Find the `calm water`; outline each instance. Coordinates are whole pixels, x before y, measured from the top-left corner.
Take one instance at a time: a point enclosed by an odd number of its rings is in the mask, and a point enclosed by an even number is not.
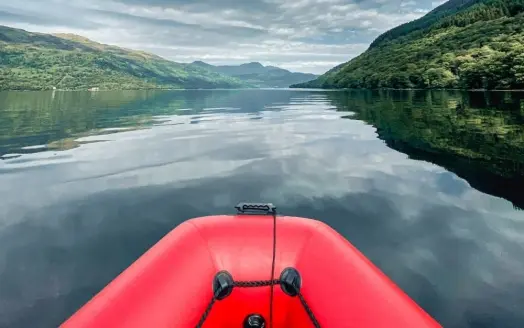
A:
[[[524,94],[469,94],[440,92],[336,92],[276,90],[216,91],[0,93],[0,308],[0,327],[55,327],[158,240],[182,221],[196,216],[233,213],[233,206],[240,201],[274,202],[283,214],[316,218],[325,221],[351,241],[445,327],[524,327],[524,217],[523,206]]]

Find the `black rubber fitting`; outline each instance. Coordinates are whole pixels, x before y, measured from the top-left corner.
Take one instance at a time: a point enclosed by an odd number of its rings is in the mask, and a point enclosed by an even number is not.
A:
[[[213,284],[213,291],[215,299],[222,300],[231,294],[234,286],[234,282],[233,278],[229,272],[225,271],[222,271],[217,273],[214,279]]]
[[[292,268],[287,268],[283,270],[280,278],[281,284],[281,289],[288,295],[293,297],[298,295],[300,291],[302,280],[301,282],[301,277],[299,273],[296,269]]]
[[[243,324],[243,328],[265,328],[265,320],[261,315],[257,314],[252,314],[248,316],[247,316]]]

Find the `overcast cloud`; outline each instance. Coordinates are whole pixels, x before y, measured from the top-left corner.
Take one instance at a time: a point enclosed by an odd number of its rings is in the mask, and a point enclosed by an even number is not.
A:
[[[178,62],[189,62],[201,60],[214,64],[235,64],[253,61],[258,61],[266,65],[275,65],[295,71],[321,73],[360,54],[381,33],[395,26],[420,17],[443,1],[429,0],[193,0],[0,0],[0,24],[38,32],[50,33],[63,32],[78,34],[99,42],[147,51]]]

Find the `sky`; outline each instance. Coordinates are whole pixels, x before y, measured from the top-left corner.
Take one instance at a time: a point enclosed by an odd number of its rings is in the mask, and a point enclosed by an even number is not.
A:
[[[265,65],[274,65],[294,71],[319,74],[362,53],[378,35],[400,24],[419,18],[445,1],[424,0],[109,0],[0,0],[0,24],[36,32],[49,33],[73,33],[87,37],[95,41],[153,53],[177,62],[189,62],[200,60],[216,65],[235,64],[257,61]]]

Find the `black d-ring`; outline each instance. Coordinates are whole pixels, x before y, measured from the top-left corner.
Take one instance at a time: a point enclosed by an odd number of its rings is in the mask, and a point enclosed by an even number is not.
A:
[[[296,269],[292,268],[287,268],[282,271],[280,278],[281,284],[281,289],[288,295],[293,297],[299,295],[302,281],[299,273]]]
[[[231,294],[234,286],[234,282],[233,278],[229,272],[225,271],[221,271],[216,274],[213,281],[213,288],[214,298],[217,300],[222,300]]]

